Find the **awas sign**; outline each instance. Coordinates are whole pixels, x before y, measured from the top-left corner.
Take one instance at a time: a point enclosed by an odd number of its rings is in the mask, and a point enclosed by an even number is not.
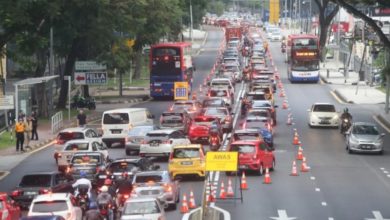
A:
[[[107,69],[105,65],[99,64],[94,61],[77,61],[75,65],[75,69],[74,78],[75,85],[93,85],[106,84],[107,82]]]
[[[238,152],[213,152],[209,151],[206,155],[206,171],[237,171],[238,159]]]

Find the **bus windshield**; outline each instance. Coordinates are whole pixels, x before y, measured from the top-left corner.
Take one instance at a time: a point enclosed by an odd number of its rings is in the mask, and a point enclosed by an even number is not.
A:
[[[292,65],[292,70],[295,71],[314,71],[319,70],[319,60],[313,60],[305,61],[297,60],[293,60]]]
[[[152,73],[155,75],[176,75],[181,74],[181,71],[180,48],[168,47],[161,47],[157,48],[152,49]]]
[[[316,39],[306,38],[307,39],[303,38],[304,39],[294,39],[293,42],[292,48],[295,49],[300,49],[304,48],[311,49],[316,49],[318,48]]]

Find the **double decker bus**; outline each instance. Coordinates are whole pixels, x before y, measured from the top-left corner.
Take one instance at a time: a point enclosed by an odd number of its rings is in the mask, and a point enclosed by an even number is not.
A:
[[[192,85],[194,68],[192,63],[191,50],[191,43],[185,42],[173,42],[171,43],[162,43],[156,44],[151,46],[150,57],[150,96],[153,98],[174,97],[174,82],[188,82],[188,94],[190,94]]]
[[[296,35],[289,35],[287,41],[287,53],[286,53],[288,65],[288,77],[291,82],[302,82],[304,81],[317,83],[319,80],[320,62],[320,58],[319,41],[317,36],[309,34],[298,34]]]

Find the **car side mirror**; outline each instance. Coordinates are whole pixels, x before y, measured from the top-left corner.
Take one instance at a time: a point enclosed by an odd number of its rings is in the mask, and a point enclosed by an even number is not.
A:
[[[385,136],[385,133],[381,133],[380,136],[383,137]]]

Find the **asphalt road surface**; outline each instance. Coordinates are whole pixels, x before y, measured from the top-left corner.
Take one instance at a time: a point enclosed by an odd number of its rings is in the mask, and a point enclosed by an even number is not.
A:
[[[327,85],[321,84],[292,84],[288,82],[286,74],[287,68],[283,56],[280,52],[280,42],[271,42],[270,47],[274,63],[279,70],[288,100],[289,109],[281,109],[283,98],[279,97],[279,90],[275,95],[277,108],[277,118],[278,124],[275,128],[274,142],[275,146],[276,168],[271,174],[272,184],[263,184],[263,176],[253,175],[247,175],[248,190],[243,191],[243,203],[239,199],[229,200],[217,200],[216,205],[229,211],[233,219],[249,220],[254,219],[264,220],[268,219],[283,220],[295,219],[304,220],[356,220],[371,219],[379,220],[390,219],[389,203],[390,199],[390,163],[389,134],[385,138],[385,155],[368,155],[348,154],[345,149],[344,139],[337,129],[327,129],[309,128],[307,124],[307,109],[315,102],[325,102],[334,103],[340,111],[347,105],[354,117],[354,121],[368,121],[376,123],[372,117],[374,105],[363,105],[339,104],[330,92],[331,88]],[[51,171],[57,168],[53,158],[54,148],[48,147],[32,155],[15,167],[7,177],[0,181],[0,191],[11,191],[18,183],[24,174],[39,171]],[[223,35],[221,31],[211,30],[203,50],[195,59],[197,71],[194,75],[194,88],[198,89],[203,83],[206,76],[210,73],[215,61]],[[293,133],[293,128],[297,129],[310,170],[307,174],[299,172],[299,176],[290,176],[292,163],[298,149],[292,145]],[[204,185],[204,181],[192,180],[185,180],[180,183],[182,193],[194,192],[196,203],[200,205]],[[148,107],[157,117],[171,105],[173,101],[151,101],[136,105],[136,107]],[[212,179],[219,188],[221,180],[227,185],[228,177],[223,172],[212,174]],[[126,157],[124,148],[110,149],[110,158]],[[128,107],[128,104],[97,105],[99,111],[121,107]],[[179,210],[167,212],[167,219],[182,219]],[[237,104],[245,84],[236,84],[236,92],[235,97]],[[286,125],[287,113],[292,113],[294,125]],[[239,189],[235,185],[237,178],[231,177],[235,191],[235,196],[239,198]],[[235,125],[239,126],[240,115],[235,114]],[[160,161],[161,169],[167,169],[166,161]]]

